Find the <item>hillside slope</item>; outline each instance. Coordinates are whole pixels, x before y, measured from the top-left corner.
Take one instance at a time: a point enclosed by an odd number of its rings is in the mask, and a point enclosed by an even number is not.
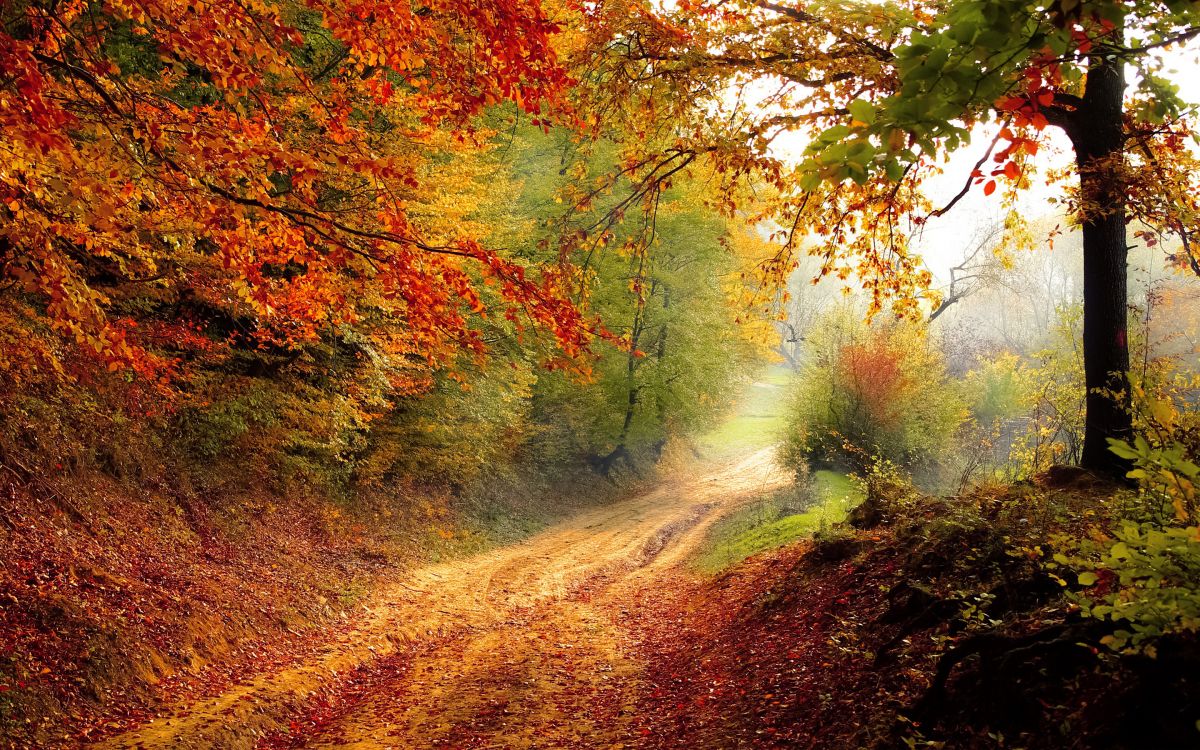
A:
[[[640,601],[645,613],[635,635],[650,685],[638,706],[646,748],[675,748],[683,737],[694,748],[1046,748],[1182,749],[1200,745],[1200,638],[1162,639],[1157,658],[1116,655],[1098,643],[1107,631],[1099,621],[1083,619],[1042,563],[1058,534],[1070,531],[1061,518],[1087,518],[1111,490],[1100,485],[1057,489],[1040,483],[962,498],[916,498],[873,514],[857,513],[859,528],[840,528],[822,538],[766,553],[711,579],[680,576],[668,599],[647,596]]]

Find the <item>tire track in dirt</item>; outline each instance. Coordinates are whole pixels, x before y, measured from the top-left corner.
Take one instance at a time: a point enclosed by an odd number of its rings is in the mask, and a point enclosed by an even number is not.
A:
[[[378,598],[360,626],[328,645],[318,660],[256,678],[219,697],[206,700],[99,744],[104,748],[254,748],[264,736],[275,735],[292,722],[298,733],[283,746],[314,748],[477,748],[620,747],[627,742],[637,687],[638,664],[623,647],[620,618],[629,615],[621,603],[654,586],[702,540],[710,525],[730,510],[788,479],[774,467],[769,448],[714,468],[708,474],[673,480],[644,495],[581,513],[520,544],[460,561],[417,569]],[[348,702],[336,716],[323,718],[319,730],[303,720],[311,710],[308,698],[353,670],[371,670],[374,664],[384,668],[371,681],[371,691]]]

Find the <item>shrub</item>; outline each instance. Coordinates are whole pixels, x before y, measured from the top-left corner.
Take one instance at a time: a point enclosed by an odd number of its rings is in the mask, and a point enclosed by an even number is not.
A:
[[[1151,522],[1126,521],[1112,539],[1104,543],[1085,541],[1081,549],[1083,556],[1097,556],[1096,562],[1082,565],[1077,579],[1079,584],[1089,588],[1092,595],[1079,598],[1084,613],[1094,618],[1110,621],[1119,627],[1101,641],[1117,651],[1154,653],[1154,640],[1169,633],[1200,632],[1200,527],[1167,526],[1161,528]]]
[[[1081,541],[1077,557],[1056,556],[1056,561],[1078,569],[1077,582],[1088,589],[1088,595],[1077,597],[1085,615],[1112,622],[1116,629],[1102,641],[1117,651],[1154,653],[1154,640],[1169,634],[1200,632],[1200,526],[1197,522],[1197,486],[1200,482],[1200,467],[1186,457],[1182,444],[1153,445],[1139,434],[1132,443],[1110,439],[1113,452],[1135,464],[1129,476],[1139,481],[1145,519],[1124,520],[1110,539]]]
[[[808,338],[803,369],[792,409],[792,422],[786,433],[783,454],[790,463],[847,464],[865,470],[867,455],[910,466],[931,460],[947,447],[967,413],[961,397],[948,379],[943,356],[918,327],[900,322],[872,326],[864,323],[854,311],[845,307],[830,314],[817,324]]]

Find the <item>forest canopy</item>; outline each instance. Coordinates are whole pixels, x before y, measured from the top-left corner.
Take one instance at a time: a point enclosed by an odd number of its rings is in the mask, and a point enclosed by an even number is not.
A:
[[[157,0],[149,3],[25,2],[5,5],[0,52],[9,75],[0,96],[7,165],[0,179],[4,273],[0,366],[13,388],[49,393],[79,385],[120,408],[173,410],[214,384],[210,371],[245,355],[295,363],[312,346],[354,361],[350,421],[360,425],[387,411],[386,401],[426,393],[443,377],[468,380],[496,345],[515,339],[521,358],[583,377],[625,350],[625,395],[607,405],[620,424],[589,449],[609,463],[622,455],[639,411],[686,374],[655,371],[668,335],[651,319],[670,314],[671,286],[701,278],[673,271],[697,260],[720,266],[722,253],[688,258],[676,243],[735,249],[720,275],[742,282],[707,284],[706,320],[722,319],[728,299],[739,298],[745,335],[709,332],[730,357],[716,383],[745,363],[732,340],[762,338],[757,321],[786,313],[789,280],[805,253],[816,258],[815,277],[855,278],[869,297],[867,316],[938,317],[947,301],[912,239],[975,190],[1007,212],[995,249],[1001,258],[1041,242],[1025,223],[1019,194],[1034,183],[1052,129],[1066,134],[1076,165],[1059,173],[1066,213],[1083,231],[1084,466],[1118,475],[1129,468],[1107,445],[1132,436],[1127,269],[1129,235],[1162,248],[1168,266],[1184,274],[1200,267],[1191,237],[1196,215],[1190,110],[1164,75],[1158,52],[1197,36],[1191,3],[1063,3],[1049,8],[1008,0],[795,7],[766,2],[546,4],[530,0],[412,6],[368,3],[238,3],[227,11]],[[937,206],[926,185],[977,136],[992,139],[958,192]],[[514,161],[519,131],[556,133],[543,147],[559,161],[532,170]],[[634,317],[627,321],[596,282],[628,265]],[[698,212],[674,225],[671,214],[687,203]],[[687,399],[703,388],[698,368]]]

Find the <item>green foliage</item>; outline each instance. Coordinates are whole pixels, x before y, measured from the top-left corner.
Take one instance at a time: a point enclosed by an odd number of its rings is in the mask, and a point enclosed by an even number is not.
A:
[[[1028,371],[1026,397],[1030,419],[1024,434],[1013,447],[1013,459],[1026,477],[1055,463],[1077,463],[1082,450],[1086,395],[1081,347],[1082,331],[1082,309],[1079,305],[1060,309],[1049,345],[1034,355],[1032,369]]]
[[[133,424],[121,415],[110,415],[103,409],[106,405],[84,389],[72,388],[63,393],[41,396],[23,394],[7,403],[0,413],[0,462],[9,467],[51,476],[61,471],[97,466],[118,477],[137,476],[157,466],[157,462],[146,462],[145,456],[162,447],[157,437],[142,425]]]
[[[1101,641],[1117,651],[1154,653],[1154,639],[1173,633],[1200,633],[1200,526],[1160,526],[1156,524],[1126,521],[1111,539],[1103,543],[1085,541],[1080,548],[1081,558],[1087,562],[1060,556],[1058,561],[1079,566],[1078,583],[1090,590],[1091,596],[1078,598],[1084,614],[1119,626]]]
[[[1027,357],[1007,353],[992,357],[968,374],[965,380],[965,394],[980,435],[992,435],[1008,445],[994,461],[997,472],[1003,468],[1011,479],[1026,478],[1055,464],[1077,462],[1082,448],[1085,398],[1083,362],[1081,353],[1082,307],[1074,305],[1059,308],[1054,324],[1040,349]]]
[[[1200,517],[1200,510],[1197,506],[1197,486],[1200,482],[1200,467],[1187,457],[1184,446],[1180,444],[1167,444],[1153,447],[1143,435],[1137,435],[1132,443],[1110,439],[1110,449],[1119,456],[1133,462],[1135,468],[1127,475],[1139,482],[1150,504],[1165,517],[1173,516],[1176,521],[1185,522]]]
[[[212,402],[206,406],[196,405],[186,408],[179,416],[181,439],[188,452],[203,460],[211,460],[227,454],[237,441],[254,427],[275,424],[277,420],[269,394],[263,383],[251,383],[247,392]]]
[[[730,276],[736,278],[742,260],[729,248],[732,236],[745,231],[708,209],[694,188],[679,185],[658,196],[651,217],[608,226],[589,250],[583,289],[592,310],[613,331],[629,342],[629,349],[602,348],[592,365],[591,382],[584,388],[571,373],[554,372],[540,376],[533,389],[533,417],[539,454],[567,458],[592,457],[605,472],[622,459],[631,463],[636,456],[655,457],[671,437],[694,435],[713,426],[729,409],[739,386],[759,361],[759,350],[736,319],[740,313],[731,306]],[[547,137],[528,129],[516,140],[515,172],[523,182],[517,211],[531,218],[530,244],[546,247],[558,233],[579,226],[603,225],[628,186],[620,183],[603,188],[587,200],[579,197],[579,186],[602,182],[615,163],[611,144],[601,142],[586,150],[558,131]],[[578,202],[576,212],[562,218],[564,198]]]
[[[1139,434],[1132,443],[1110,439],[1111,451],[1133,463],[1134,469],[1128,473],[1141,487],[1140,509],[1135,505],[1134,518],[1123,520],[1110,539],[1081,541],[1077,556],[1057,555],[1055,560],[1078,570],[1077,582],[1088,589],[1088,595],[1077,597],[1086,615],[1113,622],[1117,627],[1103,642],[1118,651],[1154,653],[1154,640],[1167,634],[1200,631],[1200,527],[1198,523],[1197,486],[1200,481],[1200,467],[1186,456],[1183,445],[1172,443],[1155,445]]]
[[[519,461],[522,447],[533,435],[529,417],[531,389],[536,377],[530,364],[517,362],[510,365],[495,363],[462,382],[440,378],[430,392],[408,398],[396,404],[393,410],[375,424],[369,434],[367,450],[356,469],[356,481],[363,484],[377,484],[402,478],[420,482],[458,486],[468,485],[484,471]]]
[[[1026,395],[1025,374],[1019,357],[1008,352],[986,359],[980,367],[968,373],[966,380],[966,393],[972,417],[981,424],[988,425],[1006,421],[1024,415]]]
[[[809,145],[802,188],[811,189],[823,179],[866,181],[873,171],[882,171],[895,181],[920,155],[947,154],[970,142],[970,124],[991,119],[997,101],[1013,94],[1019,76],[1042,55],[1054,58],[1063,89],[1080,89],[1088,56],[1075,54],[1079,44],[1075,24],[1061,22],[1085,6],[1090,19],[1125,27],[1124,44],[1131,50],[1143,51],[1189,30],[1198,20],[1196,8],[1185,3],[1069,3],[1047,6],[1022,0],[971,0],[944,4],[933,19],[920,21],[901,8],[890,9],[887,26],[910,29],[906,43],[894,48],[898,89],[873,103],[856,98],[846,107],[856,126],[836,125],[826,129]],[[1163,62],[1152,59],[1143,61],[1146,70],[1135,79],[1135,112],[1153,124],[1177,117],[1186,108],[1175,87],[1158,73]],[[905,148],[888,147],[895,142],[905,143]]]
[[[887,458],[876,455],[863,457],[861,470],[853,476],[854,482],[860,486],[866,499],[873,503],[883,503],[897,508],[908,503],[918,496],[913,483],[911,473]]]
[[[1079,304],[1060,307],[1040,349],[1027,357],[1008,354],[992,357],[965,379],[973,417],[982,425],[996,427],[1011,438],[1007,458],[1007,475],[1014,479],[1027,478],[1055,464],[1070,464],[1079,461],[1083,442],[1085,405],[1084,366],[1082,354],[1082,309]],[[1200,381],[1186,363],[1169,356],[1155,356],[1143,330],[1131,320],[1130,353],[1139,364],[1130,372],[1135,426],[1152,446],[1200,444],[1200,419],[1189,405]],[[1194,447],[1185,448],[1194,454]]]

